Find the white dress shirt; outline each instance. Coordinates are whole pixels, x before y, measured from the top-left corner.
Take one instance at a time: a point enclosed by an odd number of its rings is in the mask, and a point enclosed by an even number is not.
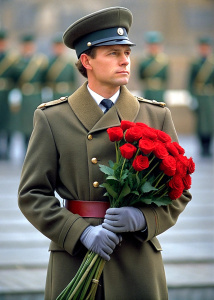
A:
[[[104,99],[104,97],[98,94],[89,88],[89,86],[87,86],[88,90],[92,97],[96,102],[103,112],[106,110],[106,106],[105,108],[100,102]],[[115,104],[118,98],[120,93],[120,89],[110,98],[109,99]]]

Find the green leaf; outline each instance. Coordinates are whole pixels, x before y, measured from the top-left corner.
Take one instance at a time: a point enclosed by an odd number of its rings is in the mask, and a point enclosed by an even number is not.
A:
[[[154,201],[155,204],[159,207],[163,205],[163,206],[166,205],[170,204],[172,201],[170,198],[166,197],[162,198],[158,198],[155,200]]]
[[[107,192],[114,198],[118,198],[118,193],[113,190],[112,186],[108,185],[110,184],[104,183],[103,182],[102,187],[106,188]]]
[[[100,170],[105,174],[108,175],[114,175],[114,170],[111,168],[104,165],[99,165]]]
[[[146,181],[141,187],[141,191],[144,193],[149,193],[151,191],[157,190],[157,188],[153,187],[150,182]]]
[[[130,188],[128,184],[128,182],[126,182],[122,189],[118,198],[118,202],[119,201],[121,200],[131,192]]]
[[[119,180],[114,176],[111,175],[107,177],[106,180],[113,180],[118,182]]]
[[[114,162],[110,160],[109,163],[110,168],[112,168],[113,170],[114,166]]]

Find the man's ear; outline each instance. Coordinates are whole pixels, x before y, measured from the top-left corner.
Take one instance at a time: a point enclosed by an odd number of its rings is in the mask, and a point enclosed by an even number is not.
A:
[[[81,53],[80,59],[82,64],[85,68],[85,69],[89,70],[93,69],[92,68],[90,63],[91,57],[84,53],[82,55]]]

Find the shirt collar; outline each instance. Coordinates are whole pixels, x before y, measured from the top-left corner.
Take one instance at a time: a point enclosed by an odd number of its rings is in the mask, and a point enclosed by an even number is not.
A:
[[[104,97],[98,94],[89,88],[88,84],[87,87],[87,88],[89,92],[98,105],[100,105],[100,103],[104,98]],[[118,98],[120,93],[120,88],[113,96],[109,98],[114,104],[115,104]]]

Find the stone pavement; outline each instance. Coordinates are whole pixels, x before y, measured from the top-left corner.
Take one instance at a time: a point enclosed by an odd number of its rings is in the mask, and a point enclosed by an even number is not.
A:
[[[193,136],[179,136],[180,143],[186,150],[186,156],[192,156],[196,164],[196,172],[192,175],[193,182],[191,190],[193,199],[178,220],[177,224],[159,237],[164,252],[162,252],[166,273],[169,290],[169,300],[209,300],[214,299],[214,204],[213,200],[214,190],[214,160],[210,158],[201,158],[198,154],[199,150],[196,138]],[[17,204],[17,191],[21,169],[22,153],[20,138],[18,137],[13,144],[10,162],[0,161],[0,300],[26,300],[30,299],[35,300],[40,300],[44,299],[43,293],[44,289],[47,265],[49,256],[48,251],[49,240],[36,230],[24,217],[19,210]]]

